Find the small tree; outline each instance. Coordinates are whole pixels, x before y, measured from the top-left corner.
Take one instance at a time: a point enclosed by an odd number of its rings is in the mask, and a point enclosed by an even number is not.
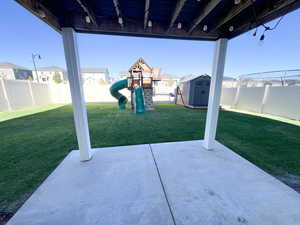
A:
[[[104,85],[108,84],[107,81],[106,81],[102,78],[100,78],[99,83],[100,85]]]
[[[54,82],[58,84],[62,82],[62,80],[60,74],[57,72],[56,71],[53,77]]]
[[[32,81],[33,81],[33,77],[32,76],[28,76],[27,79],[27,80]]]

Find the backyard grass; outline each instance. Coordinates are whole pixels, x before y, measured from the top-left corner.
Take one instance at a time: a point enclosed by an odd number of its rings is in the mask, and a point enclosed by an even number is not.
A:
[[[30,113],[25,110],[21,113],[12,112],[0,114],[0,135],[1,139],[0,150],[0,211],[15,212],[24,201],[64,158],[70,150],[77,149],[71,105],[53,108],[49,107],[28,109]],[[206,110],[194,110],[169,104],[156,105],[156,109],[144,115],[136,115],[130,111],[119,111],[115,105],[107,104],[93,104],[87,106],[88,112],[92,147],[101,147],[139,144],[203,139]],[[242,156],[273,175],[288,173],[300,176],[300,126],[256,116],[227,111],[221,111],[217,136],[218,140]],[[12,115],[17,113],[17,117]]]

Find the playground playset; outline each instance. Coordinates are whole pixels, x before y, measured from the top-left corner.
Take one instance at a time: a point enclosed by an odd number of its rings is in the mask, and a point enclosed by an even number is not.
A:
[[[135,111],[135,113],[139,114],[143,114],[147,111],[154,109],[153,104],[153,91],[154,83],[160,80],[159,78],[159,74],[156,73],[154,69],[149,66],[144,60],[145,59],[140,58],[131,66],[128,72],[127,78],[116,82],[111,86],[110,91],[113,97],[115,97],[118,101],[119,109],[123,110],[126,109],[126,104],[128,103],[128,99],[122,94],[119,91],[126,88],[131,92],[131,109]]]

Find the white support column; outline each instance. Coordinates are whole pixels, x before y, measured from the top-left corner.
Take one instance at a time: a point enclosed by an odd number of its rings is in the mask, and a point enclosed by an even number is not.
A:
[[[206,121],[205,132],[204,143],[204,147],[209,150],[213,149],[215,141],[216,133],[218,118],[220,104],[220,100],[222,87],[223,76],[224,70],[227,45],[228,39],[220,39],[216,41],[214,57],[212,74],[210,88],[209,100]]]
[[[76,34],[73,28],[62,28],[62,33],[65,56],[67,67],[68,76],[71,94],[76,133],[80,152],[80,161],[88,161],[91,157],[91,148],[87,115],[81,78],[80,66]]]

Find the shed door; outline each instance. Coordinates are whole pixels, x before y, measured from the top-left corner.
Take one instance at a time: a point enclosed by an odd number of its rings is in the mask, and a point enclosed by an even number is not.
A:
[[[208,79],[205,80],[197,81],[195,87],[194,104],[196,106],[206,106],[208,105],[208,101],[210,85],[210,80],[206,80]]]

